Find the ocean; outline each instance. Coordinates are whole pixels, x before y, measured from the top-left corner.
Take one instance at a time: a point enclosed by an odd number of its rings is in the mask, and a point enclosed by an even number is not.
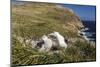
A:
[[[85,27],[85,28],[84,32],[86,37],[91,41],[97,42],[96,41],[96,21],[82,21],[82,22]]]

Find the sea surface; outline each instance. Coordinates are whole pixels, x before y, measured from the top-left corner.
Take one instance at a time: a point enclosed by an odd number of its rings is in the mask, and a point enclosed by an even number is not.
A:
[[[84,32],[86,37],[91,41],[97,42],[96,41],[96,21],[82,21],[82,22],[85,27]]]

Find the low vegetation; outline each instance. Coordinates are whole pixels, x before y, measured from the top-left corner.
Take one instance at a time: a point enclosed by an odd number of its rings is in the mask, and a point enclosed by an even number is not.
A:
[[[95,61],[96,59],[96,50],[95,52],[96,48],[94,46],[86,42],[84,42],[76,41],[75,44],[71,45],[73,46],[68,46],[68,48],[64,49],[61,48],[59,51],[59,53],[55,53],[51,51],[47,52],[38,52],[38,50],[36,49],[34,49],[28,46],[29,47],[23,47],[21,43],[20,45],[19,41],[18,43],[16,39],[13,39],[13,43],[12,48],[13,52],[12,50],[12,61],[13,65],[30,65],[45,64],[52,64],[57,63],[55,64],[60,63],[67,63],[72,62],[70,63],[75,62],[80,62],[91,61]]]

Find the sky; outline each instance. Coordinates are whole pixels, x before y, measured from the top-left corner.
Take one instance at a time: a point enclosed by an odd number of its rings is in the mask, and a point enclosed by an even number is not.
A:
[[[94,21],[96,20],[96,7],[94,6],[83,5],[79,5],[67,4],[62,4],[62,6],[72,9],[81,19],[81,20],[85,20]]]

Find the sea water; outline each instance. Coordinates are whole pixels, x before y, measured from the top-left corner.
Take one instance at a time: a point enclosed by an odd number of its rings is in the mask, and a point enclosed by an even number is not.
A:
[[[91,41],[97,42],[96,41],[96,21],[82,21],[82,22],[85,27],[84,31],[82,32],[84,32],[86,37]]]

